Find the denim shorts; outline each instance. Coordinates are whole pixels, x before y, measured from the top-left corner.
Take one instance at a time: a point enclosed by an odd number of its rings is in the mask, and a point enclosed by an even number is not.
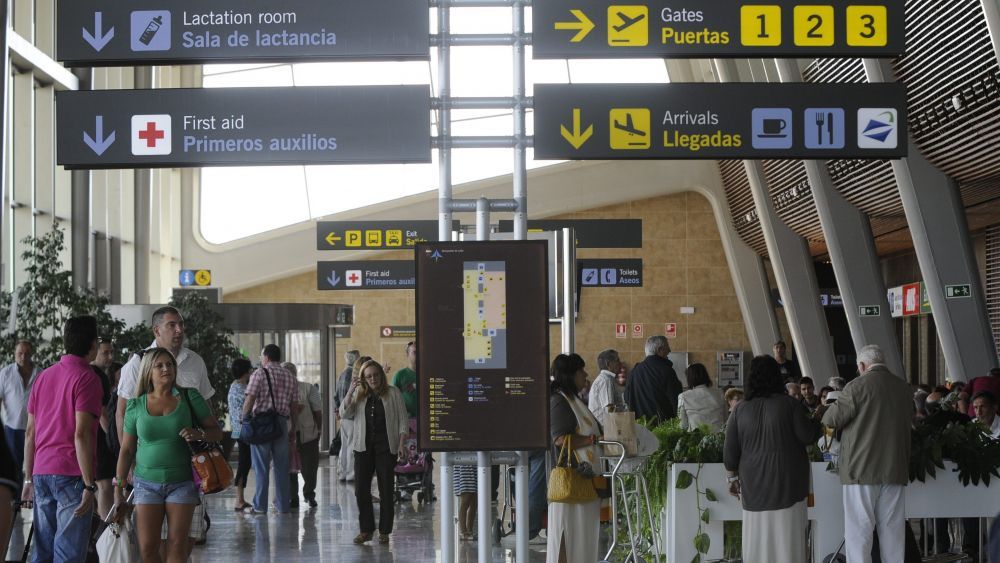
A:
[[[133,476],[134,495],[133,503],[137,505],[146,504],[186,504],[199,505],[200,501],[197,489],[192,480],[173,483],[159,483],[142,479],[137,476]]]

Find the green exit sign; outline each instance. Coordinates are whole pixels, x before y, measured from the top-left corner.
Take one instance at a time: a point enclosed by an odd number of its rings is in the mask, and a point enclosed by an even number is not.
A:
[[[859,315],[862,317],[876,317],[880,316],[880,306],[876,305],[869,305],[865,306],[859,306]]]
[[[971,284],[961,284],[959,285],[945,285],[945,293],[947,298],[967,298],[971,297]]]

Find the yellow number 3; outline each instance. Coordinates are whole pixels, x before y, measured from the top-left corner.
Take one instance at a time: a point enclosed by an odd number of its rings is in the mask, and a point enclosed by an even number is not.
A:
[[[848,6],[846,14],[847,42],[849,46],[868,47],[879,47],[887,45],[887,10],[885,6]]]

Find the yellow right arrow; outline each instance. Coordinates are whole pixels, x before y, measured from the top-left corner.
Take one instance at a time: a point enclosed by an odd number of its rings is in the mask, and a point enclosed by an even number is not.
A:
[[[554,29],[559,30],[578,30],[575,36],[570,39],[571,42],[579,42],[583,40],[596,25],[584,14],[582,10],[577,9],[573,9],[569,12],[578,20],[574,22],[555,22]]]
[[[581,108],[573,108],[573,129],[571,133],[564,125],[561,125],[561,134],[565,140],[571,144],[575,149],[579,149],[593,134],[593,125],[589,125],[585,130],[581,132]]]

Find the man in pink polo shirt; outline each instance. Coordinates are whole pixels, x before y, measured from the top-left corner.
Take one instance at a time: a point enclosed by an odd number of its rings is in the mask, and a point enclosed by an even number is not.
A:
[[[31,562],[85,562],[96,488],[95,479],[95,463],[97,428],[102,405],[102,385],[89,363],[96,357],[98,342],[96,318],[89,316],[69,318],[64,325],[63,336],[66,353],[59,362],[40,373],[32,388],[27,405],[28,417],[25,441],[23,502],[34,503],[35,547]]]

